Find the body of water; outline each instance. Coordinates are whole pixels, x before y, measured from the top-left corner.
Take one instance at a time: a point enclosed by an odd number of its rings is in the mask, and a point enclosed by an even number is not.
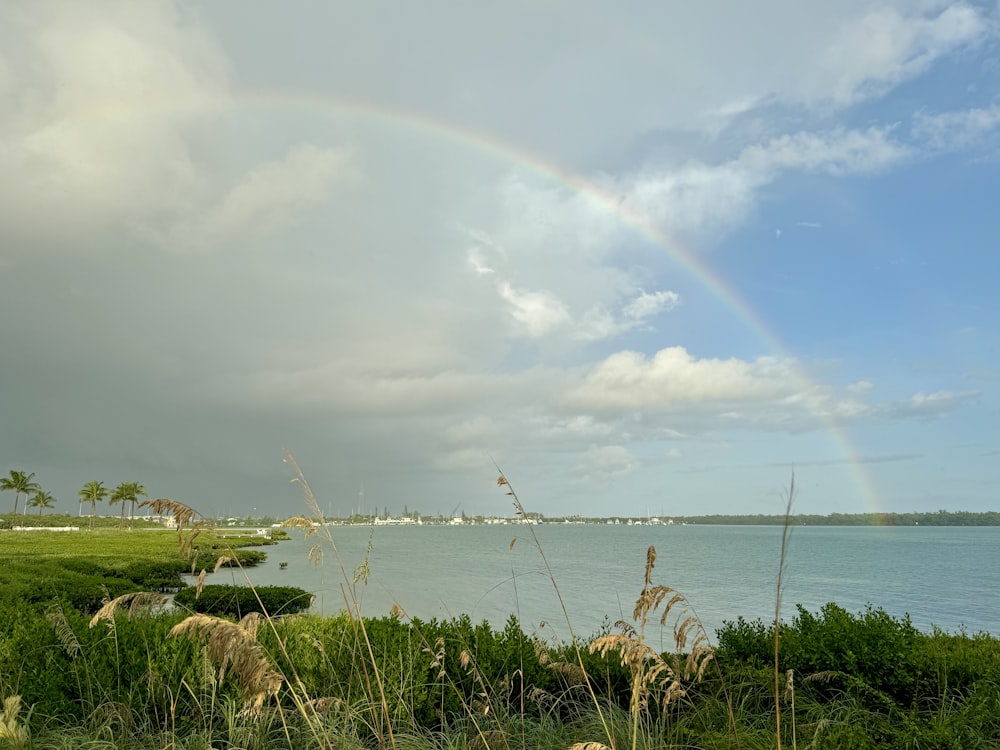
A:
[[[814,611],[833,601],[855,613],[870,603],[897,617],[908,612],[918,629],[1000,633],[1000,527],[794,527],[792,531],[785,577],[783,617],[790,620],[798,603]],[[642,585],[647,546],[654,545],[659,553],[652,582],[672,587],[684,594],[712,636],[723,622],[737,617],[773,619],[781,528],[756,526],[621,526],[542,524],[534,528],[578,636],[594,634],[606,619],[629,618]],[[564,639],[569,636],[566,621],[538,550],[527,527],[512,525],[389,527],[329,527],[351,579],[371,540],[368,583],[355,585],[365,615],[386,614],[395,602],[410,616],[425,619],[465,615],[501,626],[511,613],[517,614],[526,630]],[[293,585],[314,592],[316,612],[330,615],[344,608],[343,581],[333,550],[322,534],[304,539],[294,531],[292,540],[267,548],[268,562],[246,572],[255,585]],[[212,583],[241,582],[239,573],[222,571],[209,577]],[[323,552],[322,560],[309,559],[314,544]]]

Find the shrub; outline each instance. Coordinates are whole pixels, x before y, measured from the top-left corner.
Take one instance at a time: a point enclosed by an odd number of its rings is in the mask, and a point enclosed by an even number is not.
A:
[[[297,587],[277,586],[263,586],[252,589],[248,587],[225,585],[205,585],[199,597],[195,587],[184,588],[175,595],[174,600],[177,605],[199,613],[240,618],[251,612],[257,612],[274,616],[302,612],[311,606],[313,597],[310,593]]]
[[[781,669],[791,669],[803,676],[819,673],[839,673],[859,680],[869,688],[904,704],[909,704],[913,700],[916,683],[913,658],[921,636],[908,617],[894,618],[881,609],[869,607],[855,616],[833,603],[827,603],[816,615],[797,604],[798,613],[791,624],[782,624],[780,644]],[[743,661],[760,666],[773,659],[773,624],[766,625],[759,619],[752,622],[740,618],[735,622],[727,622],[718,632],[720,658],[731,663]]]

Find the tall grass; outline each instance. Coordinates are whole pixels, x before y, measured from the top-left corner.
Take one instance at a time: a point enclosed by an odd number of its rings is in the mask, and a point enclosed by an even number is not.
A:
[[[790,536],[792,512],[795,494],[795,476],[793,471],[785,498],[784,522],[782,526],[782,531],[778,570],[776,581],[775,604],[773,626],[773,668],[774,692],[775,734],[777,749],[781,750],[782,746],[781,706],[782,694],[780,687],[781,672],[779,663],[780,651],[781,610],[784,588],[788,548]]]
[[[261,613],[236,620],[203,614],[158,610],[162,597],[136,591],[108,598],[101,608],[85,614],[64,603],[52,604],[38,617],[0,600],[0,613],[8,627],[0,639],[0,697],[7,699],[0,720],[0,747],[183,747],[435,750],[632,750],[660,748],[783,747],[787,704],[792,747],[800,741],[813,747],[897,747],[905,735],[915,747],[986,745],[1000,743],[1000,645],[994,638],[970,639],[939,634],[918,638],[907,624],[872,611],[856,618],[830,605],[816,616],[804,610],[788,625],[780,617],[795,482],[789,483],[773,622],[727,624],[714,648],[692,605],[676,590],[657,581],[657,549],[648,547],[631,619],[586,640],[577,637],[544,548],[531,524],[525,525],[563,611],[570,641],[547,644],[512,620],[501,631],[465,618],[422,622],[395,606],[388,617],[366,617],[360,610],[374,537],[359,565],[347,565],[297,462],[288,453],[294,483],[303,489],[308,513],[287,523],[317,541],[309,557],[335,563],[341,583],[343,613],[329,617],[269,613],[258,595]],[[178,552],[204,562],[207,531],[191,511],[175,541]],[[529,517],[507,477],[500,471],[497,485],[509,495],[520,520]],[[78,718],[75,730],[54,724],[57,711]],[[237,551],[213,547],[217,566],[224,556],[239,567]],[[656,648],[656,628],[670,645],[666,653]],[[892,663],[904,674],[884,674]]]

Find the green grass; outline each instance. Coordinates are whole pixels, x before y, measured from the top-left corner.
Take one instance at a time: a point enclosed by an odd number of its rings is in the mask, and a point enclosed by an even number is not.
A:
[[[408,621],[391,616],[361,620],[351,614],[349,597],[343,614],[327,617],[305,614],[264,620],[251,640],[262,662],[282,678],[277,693],[262,695],[258,712],[249,709],[244,663],[220,663],[198,640],[171,632],[189,614],[185,611],[125,610],[92,625],[90,617],[103,597],[153,588],[191,570],[191,557],[180,552],[176,532],[135,529],[68,532],[0,532],[0,699],[20,696],[22,704],[6,740],[0,726],[0,747],[65,748],[396,748],[404,750],[569,748],[591,742],[616,748],[774,748],[773,625],[737,619],[719,631],[714,661],[703,680],[688,680],[665,701],[668,684],[653,683],[636,693],[637,680],[657,659],[623,664],[616,648],[605,657],[590,651],[591,638],[572,644],[540,644],[513,617],[500,629],[462,617],[446,621]],[[782,670],[782,746],[807,748],[959,748],[1000,746],[1000,640],[987,635],[924,633],[876,608],[853,614],[831,603],[817,612],[802,610],[781,628],[779,663]],[[257,552],[237,546],[261,540],[223,538],[206,529],[195,540],[198,566],[210,569],[220,554]],[[641,550],[636,552],[636,593],[642,588]],[[651,597],[663,590],[646,579],[645,593]],[[783,681],[786,669],[794,670],[794,691]],[[668,652],[664,664],[680,664]]]
[[[269,543],[256,537],[221,537],[209,532],[198,537],[196,544],[197,558],[179,554],[176,532],[162,529],[152,530],[143,529],[127,530],[100,528],[76,532],[36,531],[0,531],[0,590],[5,598],[40,603],[61,599],[84,611],[94,611],[106,596],[114,597],[135,590],[171,591],[185,586],[180,575],[203,568],[212,569],[220,556],[227,555],[245,565],[253,565],[263,560],[266,553],[246,547]]]

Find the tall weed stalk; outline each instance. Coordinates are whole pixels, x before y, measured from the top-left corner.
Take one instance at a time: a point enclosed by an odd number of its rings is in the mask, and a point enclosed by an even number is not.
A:
[[[530,536],[535,547],[538,551],[547,575],[551,583],[565,620],[571,641],[571,646],[581,672],[586,676],[586,671],[580,647],[580,642],[576,635],[564,600],[542,546],[531,523],[526,523]],[[493,463],[498,473],[497,485],[505,489],[507,495],[511,498],[517,517],[523,521],[528,521],[527,514],[514,488],[498,465]],[[602,709],[601,704],[589,678],[586,682],[589,694],[606,735],[612,743],[612,750],[614,750],[613,734]]]
[[[355,589],[358,579],[349,574],[314,494],[297,462],[291,452],[286,450],[284,459],[291,467],[295,475],[290,482],[299,484],[302,489],[307,507],[312,518],[318,520],[320,532],[334,555],[342,580],[342,590],[356,638],[366,651],[368,658],[364,665],[363,675],[368,688],[372,717],[371,725],[381,747],[385,747],[385,739],[382,735],[383,726],[390,746],[395,749],[396,745],[383,677],[377,662],[361,611],[361,607]]]
[[[779,564],[776,585],[773,637],[773,680],[776,740],[777,750],[781,750],[782,746],[781,729],[781,706],[782,694],[780,685],[781,673],[779,662],[781,615],[781,609],[785,579],[789,538],[790,540],[792,512],[795,494],[795,476],[793,471],[788,489],[785,495],[785,506],[782,530]],[[792,717],[794,723],[794,711]]]

